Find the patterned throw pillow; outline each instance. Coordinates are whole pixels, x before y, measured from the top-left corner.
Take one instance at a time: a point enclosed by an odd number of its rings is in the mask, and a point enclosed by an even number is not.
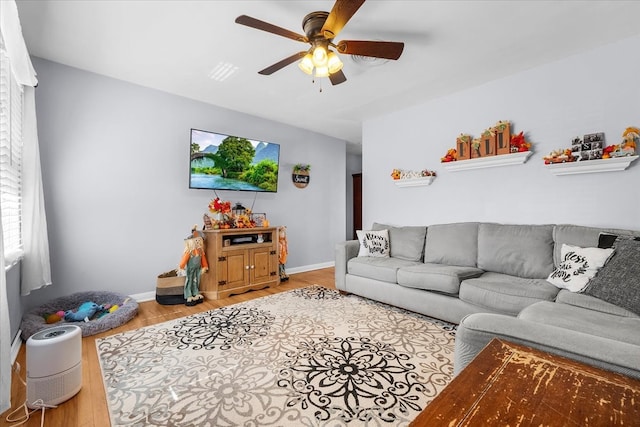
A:
[[[584,248],[563,244],[561,248],[561,261],[557,268],[548,276],[547,281],[560,288],[564,288],[574,292],[581,292],[595,275],[599,269],[603,267],[614,251],[614,249]]]
[[[634,239],[619,237],[614,243],[615,253],[607,264],[589,284],[584,293],[619,306],[640,315],[640,241]]]
[[[390,257],[390,246],[388,229],[374,231],[370,230],[358,230],[356,231],[360,246],[358,257]]]

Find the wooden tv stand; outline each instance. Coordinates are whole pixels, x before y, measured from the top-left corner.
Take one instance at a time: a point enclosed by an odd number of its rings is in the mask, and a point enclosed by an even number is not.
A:
[[[200,286],[201,293],[208,299],[219,299],[253,290],[276,286],[280,283],[278,259],[278,227],[261,227],[256,228],[221,229],[217,230],[204,230],[205,240],[205,251],[210,270],[202,275]]]

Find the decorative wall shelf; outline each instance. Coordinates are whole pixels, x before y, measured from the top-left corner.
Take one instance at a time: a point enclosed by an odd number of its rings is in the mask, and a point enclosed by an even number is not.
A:
[[[617,157],[606,159],[580,161],[545,165],[545,168],[549,169],[554,175],[567,175],[589,173],[620,171],[627,169],[631,163],[640,157],[640,156],[636,155],[635,156]]]
[[[524,151],[526,152],[521,152],[477,158],[473,159],[442,163],[442,166],[447,170],[452,172],[457,171],[487,168],[506,166],[519,164],[523,164],[534,153],[530,151]]]
[[[430,185],[435,177],[436,176],[426,176],[428,177],[406,179],[393,180],[397,187],[406,187],[425,186]]]

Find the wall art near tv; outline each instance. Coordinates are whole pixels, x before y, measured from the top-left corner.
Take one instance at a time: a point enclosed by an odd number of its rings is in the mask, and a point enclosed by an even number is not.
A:
[[[190,163],[189,188],[198,189],[251,191],[260,192],[277,192],[279,164],[279,144],[230,135],[195,129],[191,129],[190,146]]]

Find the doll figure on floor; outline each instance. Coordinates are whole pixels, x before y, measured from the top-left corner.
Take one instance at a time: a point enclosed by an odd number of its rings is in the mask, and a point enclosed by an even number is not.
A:
[[[204,250],[204,241],[203,234],[197,230],[197,226],[193,226],[191,235],[185,239],[185,247],[183,255],[179,265],[180,270],[186,270],[186,274],[184,292],[184,297],[186,301],[185,305],[189,306],[193,306],[204,301],[204,296],[200,294],[199,289],[201,274],[208,271],[208,264]]]

